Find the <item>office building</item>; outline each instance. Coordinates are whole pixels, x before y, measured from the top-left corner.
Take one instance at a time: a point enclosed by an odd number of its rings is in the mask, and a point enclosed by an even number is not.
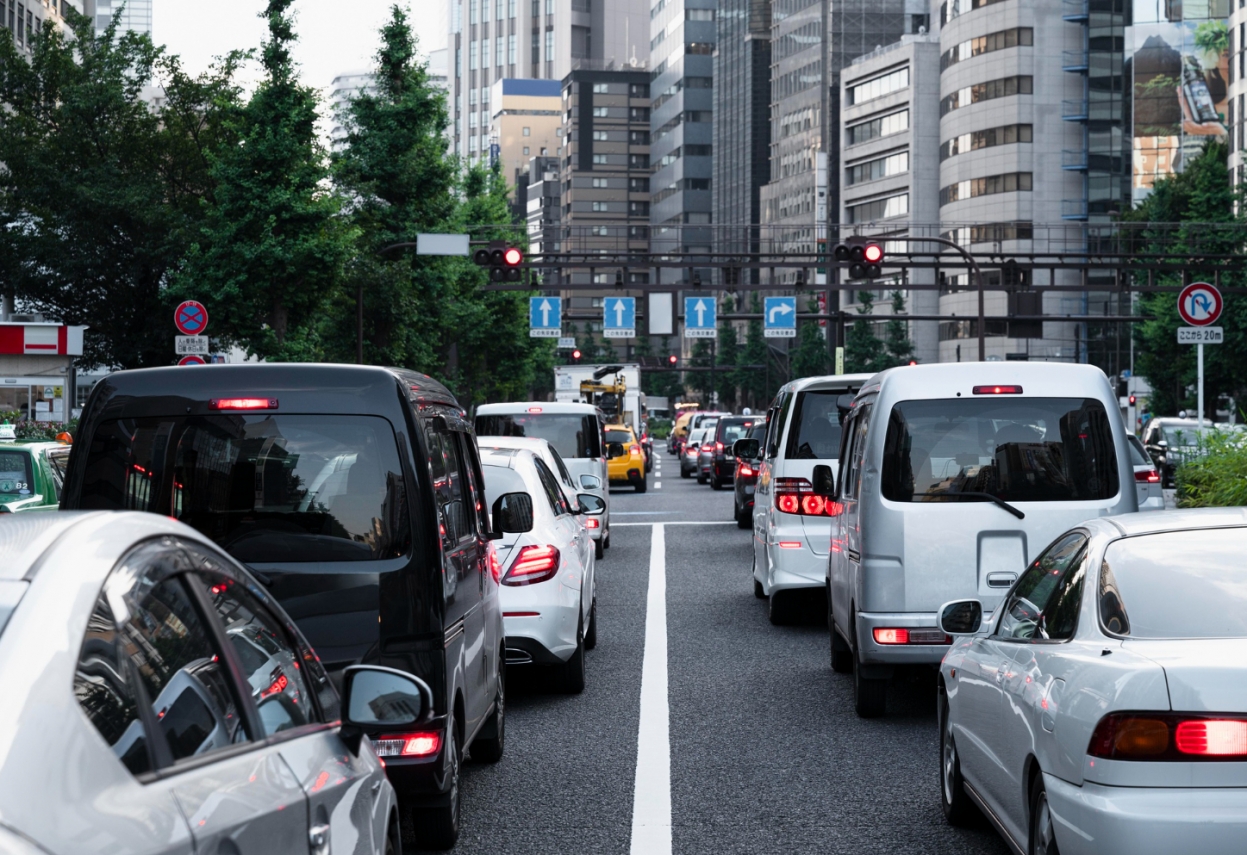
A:
[[[1247,175],[1247,162],[1242,154],[1247,142],[1244,132],[1247,104],[1247,32],[1247,4],[1238,4],[1229,18],[1228,35],[1228,66],[1229,96],[1227,106],[1229,165],[1232,180],[1236,188],[1241,188]]]
[[[489,101],[492,107],[488,126],[483,137],[487,143],[488,162],[500,161],[510,192],[510,199],[518,217],[524,218],[526,209],[525,194],[518,192],[524,184],[520,177],[526,174],[532,157],[556,156],[562,133],[563,111],[562,91],[558,81],[534,79],[517,79],[503,78],[491,85]]]
[[[83,13],[82,0],[0,0],[0,27],[10,30],[16,47],[20,52],[29,53],[34,48],[34,41],[39,31],[46,25],[63,25],[66,10],[70,8]]]
[[[450,0],[448,47],[450,63],[449,80],[453,150],[474,163],[489,159],[490,87],[500,79],[539,79],[560,82],[572,69],[576,60],[591,60],[605,67],[627,68],[645,60],[648,25],[648,0]]]
[[[87,14],[94,14],[97,34],[103,32],[109,25],[115,16],[120,13],[118,21],[118,34],[129,31],[143,34],[152,35],[152,18],[153,0],[85,0],[88,4]]]
[[[876,237],[938,235],[940,131],[939,120],[940,43],[937,34],[904,35],[901,40],[853,60],[841,73],[841,120],[838,168],[833,169],[840,183],[841,209],[837,212],[841,239],[859,230]],[[902,290],[909,314],[930,315],[939,312],[939,295],[933,290],[910,290],[908,284],[934,285],[934,270],[917,268],[861,286],[874,292],[874,313],[891,314],[890,292]],[[922,363],[939,361],[938,323],[930,320],[910,321],[909,336],[917,359]],[[857,308],[857,290],[842,292],[841,307],[855,313]],[[898,240],[884,245],[890,249],[934,249],[931,244],[908,244]]]
[[[713,164],[711,182],[712,215],[716,252],[759,252],[759,229],[735,227],[760,223],[760,189],[769,181],[771,34],[771,0],[721,0],[716,16],[717,34],[712,66],[715,83],[713,111]]]
[[[556,156],[537,156],[529,159],[527,171],[521,176],[525,206],[524,217],[528,234],[530,255],[538,255],[561,251],[560,236],[562,208],[561,194],[560,159]]]
[[[348,107],[351,99],[361,94],[376,95],[375,74],[369,70],[358,70],[341,74],[335,77],[331,83],[326,101],[325,114],[329,124],[329,136],[331,148],[337,149],[344,145],[348,130],[346,124]]]

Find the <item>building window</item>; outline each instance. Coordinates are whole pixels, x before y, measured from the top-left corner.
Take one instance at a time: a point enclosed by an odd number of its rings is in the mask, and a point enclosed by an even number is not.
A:
[[[508,0],[508,17],[515,18],[517,13],[516,7],[517,3],[517,0]]]
[[[571,54],[572,58],[588,58],[591,54],[591,35],[589,27],[571,26]]]
[[[609,115],[607,106],[596,106],[592,108],[592,116],[596,118],[605,118]]]
[[[469,0],[469,23],[474,24],[478,23],[478,0]]]
[[[552,29],[547,29],[545,33],[545,54],[548,61],[552,61],[554,54],[554,33]],[[548,8],[548,14],[551,12]]]
[[[909,195],[908,192],[845,207],[849,224],[869,222],[906,215],[909,211]]]
[[[599,131],[595,130],[592,135],[593,141],[603,141],[603,142],[608,140],[608,131]]]
[[[971,151],[993,146],[1018,143],[1029,143],[1033,141],[1033,127],[1029,123],[1003,126],[960,135],[941,144],[940,161]]]
[[[1031,94],[1033,90],[1033,78],[1029,76],[1011,76],[965,87],[941,99],[941,116],[972,103],[1023,94]]]
[[[716,46],[713,42],[692,42],[685,44],[685,53],[689,55],[712,55]]]
[[[909,156],[907,151],[903,151],[849,166],[846,170],[846,184],[851,185],[878,179],[907,172],[909,168]]]
[[[961,181],[940,189],[940,205],[943,206],[953,202],[975,197],[1002,193],[1032,190],[1032,173],[1011,173]]]
[[[909,130],[909,110],[903,110],[847,128],[848,145],[860,144],[877,138]]]
[[[629,96],[635,98],[649,98],[649,88],[648,84],[630,84],[629,89]]]
[[[608,188],[608,179],[604,178],[596,178],[592,178],[591,186],[596,189],[604,189]]]
[[[489,68],[491,56],[490,48],[491,44],[489,38],[485,38],[481,40],[480,63],[481,68],[485,69]]]
[[[505,44],[502,36],[500,34],[496,39],[496,65],[500,66],[504,65],[505,59]]]
[[[609,233],[609,227],[605,226],[593,226],[590,233],[594,236],[607,237]]]
[[[514,65],[517,61],[517,48],[516,35],[512,34],[508,36],[507,48],[508,56],[508,63]]]
[[[478,66],[478,43],[472,41],[469,45],[469,70],[475,70]]]
[[[524,156],[529,156],[530,154],[530,148],[526,146],[522,148],[522,151]]]
[[[961,61],[986,53],[1018,46],[1033,46],[1033,28],[1019,27],[992,33],[962,42],[941,54],[941,71]]]
[[[531,136],[531,128],[525,125],[522,129],[522,136],[526,137]]]
[[[609,210],[608,203],[604,201],[595,201],[591,203],[593,212],[608,212]]]
[[[691,21],[715,21],[715,11],[712,9],[686,9],[686,20]]]
[[[596,153],[592,155],[592,163],[596,165],[605,165],[607,162],[607,156],[604,154],[598,154]]]
[[[607,94],[609,89],[608,83],[594,83],[592,86],[592,93],[597,94]]]
[[[848,101],[850,105],[859,104],[907,88],[909,84],[909,67],[904,67],[868,81],[852,86],[848,88]]]

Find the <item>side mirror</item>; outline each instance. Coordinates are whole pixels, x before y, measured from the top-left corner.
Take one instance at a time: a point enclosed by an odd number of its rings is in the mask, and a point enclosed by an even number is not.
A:
[[[736,440],[733,444],[732,451],[734,456],[740,458],[748,460],[756,459],[760,453],[760,442],[758,439],[747,438]]]
[[[343,693],[344,697],[341,736],[353,754],[357,755],[364,733],[415,725],[426,719],[433,710],[433,699],[431,689],[424,681],[406,672],[374,665],[357,665],[346,668],[343,677]]]
[[[607,459],[613,459],[619,457],[624,456],[626,452],[623,444],[618,442],[612,442],[608,444]]]
[[[939,626],[944,633],[951,636],[972,635],[978,632],[981,627],[983,615],[982,604],[976,599],[952,601],[943,605],[939,611]]]
[[[602,481],[598,476],[589,474],[581,474],[579,478],[581,488],[588,490],[598,490],[602,488]]]
[[[821,464],[815,466],[813,470],[813,492],[817,495],[828,497],[834,496],[835,491],[835,482],[833,473],[831,467],[827,465]]]
[[[599,515],[604,513],[606,505],[604,500],[600,497],[592,494],[583,493],[578,495],[578,499],[583,513],[591,515]]]
[[[491,510],[495,537],[499,538],[506,533],[524,533],[532,530],[534,523],[534,510],[531,496],[525,492],[515,492],[501,495],[494,503]]]
[[[1165,440],[1159,440],[1157,443],[1158,446],[1164,448],[1168,447],[1169,443]]]

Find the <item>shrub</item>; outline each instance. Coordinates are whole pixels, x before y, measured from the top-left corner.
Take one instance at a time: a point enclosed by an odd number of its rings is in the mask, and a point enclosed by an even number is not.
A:
[[[1200,439],[1199,453],[1176,468],[1177,504],[1179,508],[1217,507],[1247,506],[1247,436],[1237,430],[1218,431]]]
[[[0,424],[9,423],[14,426],[17,439],[37,439],[55,440],[60,433],[66,432],[75,437],[79,420],[73,419],[68,422],[52,422],[36,421],[23,418],[21,411],[0,411]]]

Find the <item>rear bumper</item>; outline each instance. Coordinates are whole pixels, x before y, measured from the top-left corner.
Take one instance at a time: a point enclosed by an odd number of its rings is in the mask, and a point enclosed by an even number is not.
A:
[[[1177,788],[1117,787],[1086,783],[1079,787],[1045,773],[1044,782],[1050,808],[1056,822],[1056,837],[1061,852],[1070,855],[1155,855],[1183,852],[1217,855],[1243,852],[1247,845],[1247,788]]]
[[[579,591],[569,591],[565,593],[566,602],[556,605],[546,603],[529,605],[506,603],[504,611],[504,632],[507,664],[561,664],[571,657],[577,644],[577,631],[580,614]],[[539,612],[537,616],[513,616],[511,612]],[[527,654],[528,661],[520,654]]]
[[[882,645],[875,642],[873,629],[878,628],[937,629],[936,613],[906,612],[902,613],[857,613],[857,646],[862,663],[895,665],[916,664],[939,664],[951,645],[945,644],[924,644]]]
[[[792,523],[775,526],[770,532],[767,547],[771,571],[770,591],[810,588],[824,589],[826,580],[828,557],[815,554],[811,549],[799,517],[792,517]],[[780,544],[791,544],[800,543],[799,547],[785,547]]]

